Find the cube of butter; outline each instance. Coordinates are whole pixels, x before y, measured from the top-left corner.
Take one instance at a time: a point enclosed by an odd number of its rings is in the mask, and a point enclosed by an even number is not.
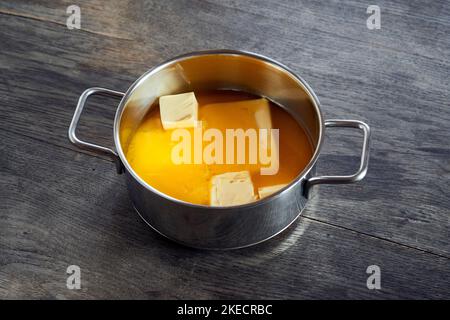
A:
[[[279,168],[279,149],[278,144],[279,138],[275,139],[276,136],[274,134],[270,129],[272,129],[272,123],[269,100],[262,98],[261,99],[253,100],[251,101],[255,103],[249,104],[250,111],[253,111],[256,122],[259,129],[267,129],[267,135],[265,140],[259,140],[260,154],[266,155],[270,155],[270,166],[264,166],[260,169],[261,175],[273,175],[277,173]],[[264,161],[261,158],[260,161]]]
[[[161,96],[159,100],[161,121],[162,125],[165,130],[179,128],[184,128],[195,127],[198,119],[198,104],[194,92],[190,92],[181,94]]]
[[[279,184],[277,185],[262,187],[258,188],[258,190],[259,198],[262,199],[275,193],[285,187],[288,184]]]
[[[272,125],[270,107],[268,100],[264,98],[259,99],[255,100],[249,102],[249,109],[254,112],[254,114],[257,126],[261,129],[272,129]]]
[[[255,201],[256,197],[254,193],[254,189],[249,172],[247,171],[242,171],[240,172],[230,172],[218,175],[212,177],[211,182],[210,204],[214,206],[229,206],[245,204]]]

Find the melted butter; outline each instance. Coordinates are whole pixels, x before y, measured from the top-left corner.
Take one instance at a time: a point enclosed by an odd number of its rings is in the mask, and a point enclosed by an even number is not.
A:
[[[172,160],[172,148],[180,142],[170,140],[172,131],[163,129],[160,118],[159,108],[157,107],[147,114],[131,138],[126,156],[133,170],[147,183],[162,192],[170,196],[190,203],[208,205],[210,201],[210,192],[211,176],[223,173],[249,170],[256,192],[259,187],[290,183],[306,166],[312,157],[313,150],[305,131],[289,113],[274,104],[270,103],[270,108],[273,128],[279,129],[279,169],[276,175],[260,175],[261,164],[178,164],[174,164]],[[260,98],[243,92],[227,91],[209,91],[195,93],[199,106],[199,119],[202,123],[203,129],[214,128],[218,129],[222,132],[225,145],[225,129],[241,128],[245,130],[249,128],[257,129],[254,115],[250,114],[247,109],[231,105],[226,103]],[[203,141],[203,149],[210,143]],[[189,128],[189,132],[193,135],[193,129]]]

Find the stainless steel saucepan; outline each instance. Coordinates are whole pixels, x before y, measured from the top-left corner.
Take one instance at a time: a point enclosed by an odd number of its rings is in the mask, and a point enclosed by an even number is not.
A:
[[[156,231],[168,238],[188,246],[207,249],[229,249],[250,246],[266,240],[280,233],[295,221],[305,207],[311,187],[318,184],[337,184],[352,183],[363,179],[367,171],[369,150],[370,130],[368,124],[355,120],[323,120],[319,100],[306,82],[287,67],[269,58],[248,52],[229,50],[217,50],[190,53],[172,59],[153,68],[145,73],[124,93],[96,87],[88,89],[80,96],[68,133],[70,141],[76,146],[109,156],[116,164],[118,173],[125,173],[130,196],[135,209],[145,222]],[[128,162],[125,156],[130,137],[152,105],[159,96],[206,89],[228,89],[239,90],[266,97],[284,108],[305,128],[315,150],[313,156],[305,169],[287,186],[271,196],[248,204],[229,207],[215,207],[193,204],[178,200],[162,193],[148,184],[138,176]],[[364,134],[360,167],[355,174],[347,176],[315,176],[315,164],[320,154],[325,128],[348,127],[362,130]],[[90,95],[101,95],[114,96],[121,99],[117,109],[114,124],[114,134],[115,150],[80,140],[76,134],[76,128],[86,101]]]

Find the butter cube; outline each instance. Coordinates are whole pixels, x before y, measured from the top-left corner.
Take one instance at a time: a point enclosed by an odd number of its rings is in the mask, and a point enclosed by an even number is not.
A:
[[[278,137],[276,140],[274,133],[269,129],[272,129],[272,122],[269,102],[266,98],[262,98],[257,100],[252,100],[256,103],[249,105],[250,109],[254,114],[255,120],[257,125],[259,129],[267,129],[267,135],[265,140],[260,141],[260,154],[264,155],[264,159],[260,158],[260,161],[265,165],[269,164],[269,166],[264,166],[260,169],[261,175],[273,175],[277,173],[279,169],[279,156]]]
[[[198,119],[198,104],[194,92],[190,92],[181,94],[161,96],[159,99],[161,121],[164,129],[166,130],[178,128],[184,128],[195,127]]]
[[[271,129],[272,125],[270,107],[268,100],[264,98],[254,100],[249,103],[249,109],[254,112],[254,114],[257,126],[261,129]]]
[[[247,171],[242,171],[240,172],[230,172],[218,175],[212,177],[211,182],[210,204],[214,206],[229,206],[245,204],[255,201],[256,197],[254,193],[254,189],[249,172]]]
[[[275,193],[288,185],[286,184],[280,184],[276,185],[258,188],[258,190],[259,198],[262,199],[271,195]]]

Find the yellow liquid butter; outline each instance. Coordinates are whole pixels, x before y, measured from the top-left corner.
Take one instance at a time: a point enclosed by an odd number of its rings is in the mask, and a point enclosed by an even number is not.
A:
[[[180,142],[172,141],[172,130],[164,130],[161,123],[159,107],[155,106],[145,117],[131,137],[129,145],[126,151],[126,158],[135,172],[151,186],[174,198],[195,204],[210,205],[211,178],[216,175],[228,172],[249,171],[255,190],[261,187],[290,183],[306,166],[312,157],[313,150],[305,131],[291,115],[281,108],[270,102],[270,110],[273,129],[279,129],[279,165],[278,172],[274,175],[261,175],[261,167],[268,167],[258,162],[254,164],[237,164],[235,160],[234,164],[207,164],[203,162],[199,164],[192,163],[175,164],[172,157],[173,148]],[[202,124],[203,132],[211,128],[219,129],[225,138],[227,129],[258,129],[254,115],[246,108],[242,107],[246,100],[254,100],[260,97],[241,92],[223,90],[217,91],[194,92],[198,102],[198,119]],[[189,127],[190,134],[194,135],[194,129]],[[203,142],[204,149],[211,142]]]

